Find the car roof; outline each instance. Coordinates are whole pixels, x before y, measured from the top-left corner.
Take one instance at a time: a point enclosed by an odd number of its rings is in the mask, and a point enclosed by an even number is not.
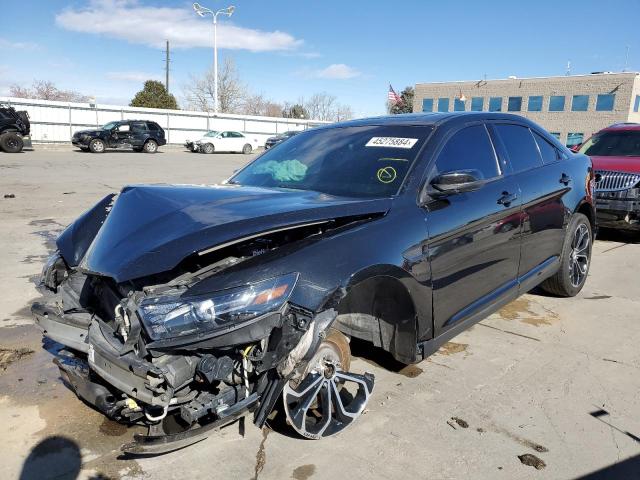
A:
[[[636,123],[626,122],[614,124],[599,131],[601,132],[608,131],[640,131],[640,124]]]
[[[448,112],[444,113],[417,113],[390,115],[358,119],[326,125],[318,127],[323,129],[328,128],[334,128],[354,126],[382,126],[386,125],[395,126],[420,126],[439,125],[454,120],[514,120],[529,124],[533,123],[523,117],[518,115],[495,112]]]

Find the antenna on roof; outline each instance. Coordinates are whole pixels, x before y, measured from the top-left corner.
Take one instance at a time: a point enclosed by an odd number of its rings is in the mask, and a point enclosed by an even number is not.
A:
[[[625,66],[624,64],[623,72],[627,72],[628,68],[628,64],[630,47],[629,45],[627,45],[626,44]]]
[[[566,72],[565,76],[570,76],[571,74],[571,61],[569,60],[567,61]]]

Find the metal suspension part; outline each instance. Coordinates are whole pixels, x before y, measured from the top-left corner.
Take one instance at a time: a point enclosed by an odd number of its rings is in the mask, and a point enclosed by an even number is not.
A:
[[[347,340],[340,332],[331,331],[310,362],[305,375],[299,383],[288,382],[283,389],[283,402],[288,421],[299,434],[307,438],[316,439],[336,434],[343,430],[362,414],[372,392],[374,384],[374,376],[368,372],[362,375],[349,372],[350,358],[350,351]]]

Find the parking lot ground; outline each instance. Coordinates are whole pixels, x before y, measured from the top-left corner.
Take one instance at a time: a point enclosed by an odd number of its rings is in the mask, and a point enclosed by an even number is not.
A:
[[[103,196],[131,183],[211,183],[222,180],[252,157],[240,155],[198,155],[173,149],[154,155],[120,152],[93,155],[68,148],[0,155],[0,443],[0,478],[135,478],[348,479],[397,478],[426,479],[640,479],[640,237],[605,232],[595,244],[591,272],[584,290],[574,299],[561,299],[534,292],[519,299],[449,342],[437,354],[416,365],[402,368],[378,352],[355,343],[352,370],[374,372],[377,384],[364,416],[339,436],[318,441],[301,440],[280,429],[260,431],[247,421],[243,438],[236,423],[200,443],[161,457],[133,459],[119,457],[118,448],[137,431],[107,420],[77,399],[61,382],[50,353],[57,345],[42,341],[31,320],[28,307],[37,296],[33,283],[59,231]]]

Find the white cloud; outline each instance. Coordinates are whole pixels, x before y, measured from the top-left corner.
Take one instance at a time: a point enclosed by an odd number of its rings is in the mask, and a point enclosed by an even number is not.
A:
[[[39,44],[32,42],[14,42],[4,38],[0,38],[0,48],[4,49],[25,50],[36,50],[40,48]]]
[[[169,40],[173,48],[212,47],[212,23],[210,17],[200,18],[187,6],[180,8],[143,6],[135,0],[92,0],[85,9],[67,9],[56,15],[56,23],[61,27],[72,31],[103,35],[157,48],[163,48],[166,40]],[[267,51],[287,51],[295,49],[304,42],[285,32],[277,31],[268,32],[237,26],[225,18],[218,23],[218,47],[229,49],[242,49],[256,52]]]
[[[160,75],[150,73],[133,71],[126,72],[108,72],[106,76],[110,79],[131,82],[136,82],[141,83],[147,80],[160,80]]]
[[[313,72],[312,76],[319,78],[330,79],[348,79],[357,77],[361,75],[361,72],[345,64],[332,64],[327,67],[323,69]]]

